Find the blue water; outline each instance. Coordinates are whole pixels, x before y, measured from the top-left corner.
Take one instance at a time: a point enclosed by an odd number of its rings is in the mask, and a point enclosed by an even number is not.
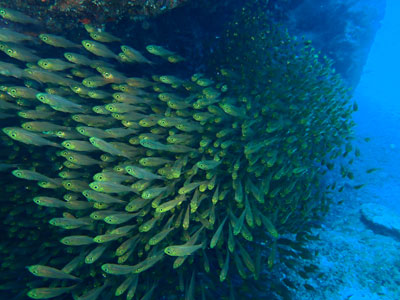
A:
[[[312,279],[308,282],[318,288],[318,292],[301,294],[298,300],[342,300],[346,299],[357,300],[400,300],[400,279],[398,250],[400,246],[400,241],[392,236],[386,236],[375,231],[362,222],[360,216],[360,206],[366,203],[379,204],[400,216],[400,92],[399,94],[400,82],[399,76],[400,64],[399,56],[400,52],[400,0],[388,0],[385,17],[377,34],[359,84],[354,93],[354,99],[358,102],[359,110],[353,115],[357,124],[355,128],[356,140],[362,154],[360,160],[355,163],[355,180],[357,184],[366,183],[363,189],[342,195],[343,204],[333,208],[327,217],[320,232],[321,240],[312,246],[320,252],[316,260],[323,273],[328,275],[321,280]],[[366,174],[365,169],[380,168],[375,173]],[[367,137],[371,138],[370,143],[363,140]]]
[[[399,17],[400,11],[400,2],[396,0],[388,0],[386,14],[372,48],[360,82],[355,92],[355,98],[359,104],[359,111],[353,115],[357,124],[356,131],[358,137],[371,137],[371,143],[361,143],[363,156],[362,163],[369,167],[378,167],[382,169],[374,177],[369,179],[371,184],[375,187],[381,203],[391,207],[400,213],[400,139],[400,81],[399,77],[400,63],[399,57],[400,51],[400,21]]]

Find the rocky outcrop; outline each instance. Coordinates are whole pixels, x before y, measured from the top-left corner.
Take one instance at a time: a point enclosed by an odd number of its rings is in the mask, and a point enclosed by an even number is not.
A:
[[[290,32],[307,38],[312,40],[316,48],[321,50],[321,52],[334,60],[336,69],[348,82],[351,86],[355,87],[360,78],[376,33],[380,26],[380,22],[383,18],[386,4],[386,0],[347,0],[343,1],[333,0],[320,1],[316,0],[305,0],[301,1],[290,1],[290,5],[286,7],[286,22]]]
[[[397,239],[400,239],[400,215],[386,207],[375,203],[366,203],[361,206],[360,210],[361,214],[361,219],[366,225],[370,229],[379,234],[387,235],[392,236]]]

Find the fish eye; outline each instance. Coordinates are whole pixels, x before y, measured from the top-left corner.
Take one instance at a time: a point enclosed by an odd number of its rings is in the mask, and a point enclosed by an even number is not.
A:
[[[85,47],[91,47],[91,44],[87,42],[85,43]]]
[[[16,93],[16,89],[12,89],[11,88],[10,93],[15,94]]]
[[[48,39],[48,37],[44,35],[43,37],[42,35],[42,40],[45,41],[49,40]]]
[[[66,147],[70,147],[72,145],[69,143],[70,142],[66,143],[65,144]]]
[[[73,160],[73,158],[74,157],[70,156],[69,155],[68,160]]]
[[[69,187],[72,185],[70,184],[72,183],[68,182],[65,184]]]
[[[42,65],[44,66],[48,66],[48,63],[47,62],[43,62]]]
[[[111,77],[111,74],[107,72],[103,73],[103,75],[107,78]]]
[[[11,136],[15,138],[16,136],[17,138],[17,134],[13,132],[12,134],[11,132]]]
[[[45,97],[43,96],[39,96],[39,100],[45,100]]]
[[[72,55],[70,54],[65,54],[65,57],[71,59],[72,57]]]
[[[12,54],[13,52],[13,50],[12,49],[8,49],[7,52],[8,54]]]

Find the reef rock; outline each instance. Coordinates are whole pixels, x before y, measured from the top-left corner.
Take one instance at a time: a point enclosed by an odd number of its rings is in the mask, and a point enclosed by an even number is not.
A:
[[[361,215],[361,220],[372,230],[377,233],[392,236],[400,240],[400,215],[386,207],[375,203],[367,203],[362,205],[360,209]]]
[[[314,0],[305,0],[301,1],[289,1],[286,8],[286,24],[292,34],[303,35],[307,38],[313,41],[314,46],[335,61],[335,68],[348,82],[352,87],[356,86],[360,78],[376,33],[384,16],[386,4],[386,0],[347,0],[343,1],[333,0],[322,1]]]

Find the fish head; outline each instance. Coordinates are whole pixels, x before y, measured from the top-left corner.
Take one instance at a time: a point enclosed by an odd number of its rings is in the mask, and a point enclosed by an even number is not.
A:
[[[27,123],[23,123],[21,126],[23,129],[31,131],[32,129],[32,124],[31,126],[30,122],[25,122]]]
[[[67,52],[63,54],[65,55],[64,56],[67,60],[71,62],[73,60],[74,56],[72,53],[68,52]]]
[[[18,131],[13,128],[9,127],[5,128],[3,128],[2,131],[11,138],[15,140],[18,140],[19,136]]]
[[[74,148],[71,142],[69,141],[63,141],[61,144],[62,146],[70,150],[73,150]]]
[[[98,141],[98,138],[94,137],[90,137],[89,140],[92,145],[96,146]]]
[[[147,47],[146,45],[146,50],[149,52],[153,54],[156,53],[156,47],[153,45],[148,45]]]
[[[13,97],[17,97],[17,89],[15,88],[8,88],[7,91],[8,94]]]
[[[81,118],[82,120],[81,115],[74,115],[71,117],[74,121],[79,122],[80,122]]]
[[[85,128],[84,128],[80,126],[79,126],[75,128],[77,129],[76,130],[81,134],[85,135],[86,131]]]
[[[23,171],[21,170],[13,170],[11,173],[15,176],[19,178],[22,178],[23,176]]]
[[[17,51],[15,49],[8,47],[6,47],[5,50],[6,54],[10,56],[11,57],[15,57],[17,55]]]
[[[100,189],[100,186],[95,182],[93,182],[89,184],[89,187],[96,191]]]
[[[41,102],[46,104],[48,103],[48,99],[44,93],[38,93],[37,95],[36,93],[36,98]]]
[[[85,49],[90,51],[94,46],[94,45],[91,41],[87,40],[83,40],[82,42],[82,46],[83,45]]]
[[[122,97],[121,93],[115,93],[112,95],[115,100],[121,100],[122,98]]]
[[[168,255],[173,256],[174,252],[171,247],[166,247],[164,250],[164,252]]]
[[[108,104],[105,106],[106,110],[107,110],[111,112],[115,112],[115,105],[111,104]]]
[[[90,35],[91,38],[95,40],[99,40],[100,38],[99,34],[95,32],[91,32]]]
[[[47,42],[49,40],[49,36],[46,34],[40,34],[39,37],[43,42]]]
[[[37,64],[44,69],[48,69],[49,67],[49,61],[45,59],[40,59]]]
[[[91,191],[89,190],[84,190],[82,193],[84,197],[89,198],[91,193]]]

